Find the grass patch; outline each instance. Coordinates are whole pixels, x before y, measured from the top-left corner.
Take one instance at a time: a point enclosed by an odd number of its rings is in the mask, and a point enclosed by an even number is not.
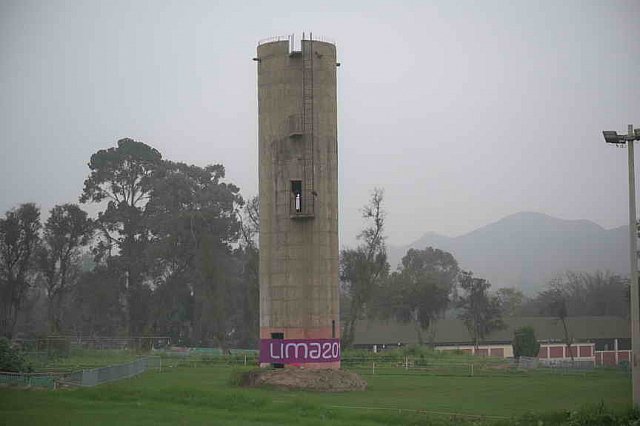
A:
[[[544,425],[553,424],[587,425],[592,424],[630,424],[635,412],[628,411],[631,397],[630,376],[614,371],[597,371],[579,375],[559,375],[539,374],[472,377],[410,374],[387,374],[365,375],[369,385],[368,391],[336,394],[266,389],[240,388],[231,384],[237,376],[250,369],[198,363],[194,367],[186,365],[166,368],[161,372],[151,371],[134,378],[89,389],[46,391],[0,389],[0,424],[58,425],[93,424],[142,425],[169,424],[272,425],[276,424],[335,425],[427,424],[434,425],[465,424],[506,424],[537,425],[540,419]]]

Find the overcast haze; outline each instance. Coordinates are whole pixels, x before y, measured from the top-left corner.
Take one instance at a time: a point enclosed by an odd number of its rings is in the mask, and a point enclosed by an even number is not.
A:
[[[0,142],[2,150],[0,177],[0,211],[33,200],[46,210],[59,203],[76,202],[88,173],[87,162],[95,151],[113,146],[119,138],[130,137],[154,146],[168,159],[198,164],[223,163],[229,180],[239,186],[245,199],[257,193],[257,100],[255,51],[258,40],[271,36],[312,31],[336,41],[340,66],[338,73],[341,245],[352,245],[361,226],[359,208],[366,203],[373,186],[384,187],[388,214],[387,233],[391,244],[410,243],[428,230],[455,236],[518,211],[536,211],[567,219],[588,219],[610,229],[627,221],[626,151],[604,144],[602,129],[624,131],[630,122],[640,127],[640,1],[516,1],[360,2],[64,1],[0,1]]]

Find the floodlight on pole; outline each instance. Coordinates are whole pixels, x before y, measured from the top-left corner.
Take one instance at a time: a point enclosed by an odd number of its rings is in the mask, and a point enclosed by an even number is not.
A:
[[[629,254],[630,258],[630,306],[631,332],[632,348],[631,359],[633,404],[640,408],[640,298],[638,276],[638,262],[636,212],[635,191],[634,152],[634,140],[640,140],[640,129],[634,129],[630,124],[626,135],[618,135],[616,131],[603,131],[604,138],[607,143],[622,144],[627,143],[628,150],[629,192],[629,246],[630,250]]]
[[[616,144],[623,143],[625,142],[623,137],[619,136],[617,132],[615,131],[604,131],[602,132],[606,142],[608,143],[612,143]]]

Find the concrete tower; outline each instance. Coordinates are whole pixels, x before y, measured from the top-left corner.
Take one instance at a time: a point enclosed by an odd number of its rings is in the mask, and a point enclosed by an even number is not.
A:
[[[300,365],[309,368],[336,368],[340,367],[338,260],[338,194],[336,48],[333,43],[303,39],[297,49],[291,36],[261,42],[257,47],[258,77],[259,145],[260,257],[260,312],[261,364],[281,366],[287,364]]]

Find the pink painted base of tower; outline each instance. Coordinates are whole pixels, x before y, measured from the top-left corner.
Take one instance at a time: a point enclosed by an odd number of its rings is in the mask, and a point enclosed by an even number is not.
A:
[[[272,339],[273,333],[283,333],[285,342],[288,339],[331,339],[340,337],[339,329],[335,330],[331,327],[309,329],[305,328],[279,328],[261,327],[260,332],[260,339]],[[308,362],[292,364],[285,364],[283,368],[329,369],[340,369],[340,361],[334,362]],[[259,367],[270,367],[271,363],[261,363]]]

